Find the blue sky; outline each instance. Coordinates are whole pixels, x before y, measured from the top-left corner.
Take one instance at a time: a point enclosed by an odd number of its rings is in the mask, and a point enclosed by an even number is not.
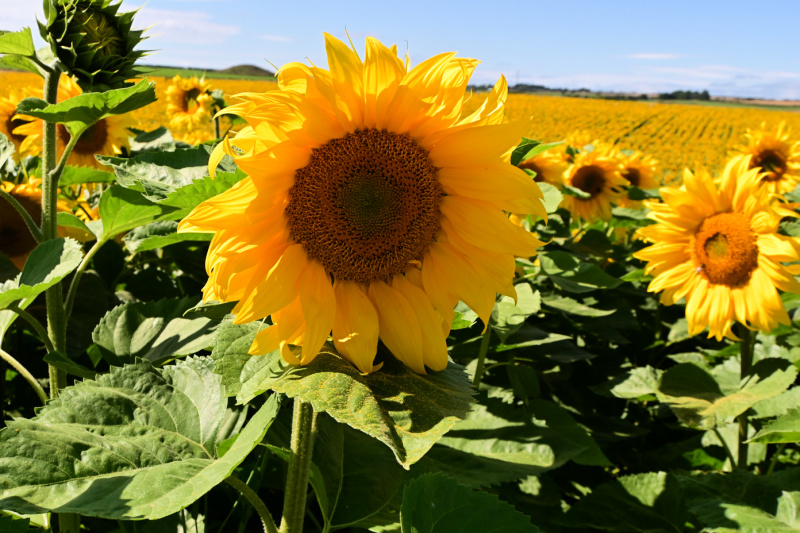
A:
[[[502,72],[510,83],[534,83],[555,87],[654,92],[682,89],[709,90],[711,95],[800,99],[800,47],[797,42],[800,0],[768,1],[672,0],[665,2],[606,0],[538,0],[494,2],[490,0],[450,2],[407,0],[401,2],[330,0],[257,1],[253,0],[148,0],[137,17],[137,26],[153,26],[145,48],[159,49],[144,63],[218,69],[249,62],[272,70],[267,61],[277,65],[309,58],[317,65],[325,65],[323,30],[345,39],[345,26],[360,51],[366,36],[373,36],[388,44],[397,43],[401,50],[408,48],[413,64],[443,51],[457,51],[462,56],[479,58],[482,62],[472,79],[476,83],[493,83]],[[15,29],[32,24],[34,14],[42,15],[40,0],[0,0],[3,29]],[[142,0],[123,0],[123,10],[139,8]]]

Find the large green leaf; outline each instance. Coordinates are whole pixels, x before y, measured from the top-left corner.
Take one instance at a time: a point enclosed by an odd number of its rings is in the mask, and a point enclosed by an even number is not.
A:
[[[125,235],[124,240],[127,249],[133,253],[146,251],[164,247],[175,243],[189,241],[210,241],[213,237],[213,233],[177,233],[178,221],[160,221],[135,228]]]
[[[787,443],[800,442],[800,409],[795,409],[784,415],[779,417],[774,421],[762,428],[751,440],[753,441],[767,443]]]
[[[597,487],[588,495],[577,502],[560,522],[572,528],[587,529],[598,529],[606,531],[654,533],[661,532],[674,532],[678,533],[683,532],[687,514],[680,487],[674,476],[665,472],[657,472],[625,476]]]
[[[59,238],[44,242],[35,248],[28,258],[18,279],[8,281],[0,286],[0,310],[12,303],[20,300],[31,299],[60,281],[75,269],[80,263],[82,259],[81,245],[77,241],[67,238]]]
[[[213,179],[208,176],[195,180],[189,184],[179,188],[167,195],[166,199],[160,202],[163,205],[171,206],[180,208],[188,212],[202,202],[212,197],[224,192],[243,179],[246,175],[238,169],[236,173],[220,172],[216,173]]]
[[[523,325],[527,317],[537,313],[541,307],[541,297],[538,291],[534,292],[529,283],[523,282],[515,286],[517,297],[516,304],[513,298],[502,295],[493,308],[491,326],[500,339],[504,342]]]
[[[384,354],[384,367],[379,371],[365,376],[326,345],[313,362],[305,366],[290,365],[283,360],[277,351],[267,355],[249,356],[247,352],[257,330],[257,324],[244,327],[226,323],[219,331],[214,349],[217,371],[222,374],[226,390],[229,394],[238,389],[237,400],[244,404],[268,389],[311,402],[317,412],[326,412],[339,422],[347,424],[368,434],[390,447],[401,464],[407,467],[421,458],[433,444],[459,420],[465,417],[470,407],[471,390],[463,368],[451,362],[445,370],[427,375],[416,374],[389,354]]]
[[[196,147],[171,151],[154,151],[141,153],[131,158],[124,158],[108,156],[98,156],[98,160],[103,164],[113,167],[119,184],[127,188],[132,188],[141,192],[150,200],[157,201],[165,199],[167,195],[182,187],[190,185],[196,180],[201,180],[209,175],[208,164],[211,147],[206,145]],[[236,168],[231,157],[225,157],[221,163],[220,170],[233,172]]]
[[[689,426],[704,429],[711,429],[728,423],[760,401],[779,395],[793,384],[798,373],[798,369],[783,359],[772,358],[759,361],[753,367],[750,373],[742,380],[737,389],[728,394],[724,394],[717,380],[705,370],[691,363],[682,363],[671,368],[662,375],[659,385],[658,396],[659,400],[670,405],[682,422]]]
[[[592,263],[582,262],[573,255],[562,251],[553,251],[555,252],[539,253],[539,259],[543,272],[549,276],[557,286],[569,292],[582,293],[602,288],[610,289],[619,286],[623,281],[611,276]]]
[[[129,302],[114,308],[103,317],[92,333],[93,340],[101,349],[106,360],[117,366],[133,362],[135,358],[144,358],[156,364],[171,358],[193,354],[213,344],[214,330],[219,326],[218,322],[199,316],[185,319],[182,315],[196,303],[196,299],[184,298],[182,299],[165,299],[154,302]]]
[[[85,93],[56,104],[49,104],[45,101],[38,98],[27,98],[20,102],[17,108],[17,113],[32,116],[50,122],[62,123],[73,136],[81,133],[103,118],[127,113],[145,106],[156,101],[155,84],[145,78],[134,86],[100,93]]]
[[[12,156],[15,151],[15,148],[13,144],[6,135],[0,132],[0,170],[4,169],[7,162]]]
[[[214,450],[227,405],[218,376],[211,371],[212,361],[206,358],[193,358],[159,370],[142,360],[122,368],[115,368],[95,381],[85,381],[62,390],[59,398],[50,402],[32,420],[16,419],[0,432],[0,508],[26,514],[50,511],[76,513],[113,519],[161,518],[186,507],[225,479],[261,440],[279,409],[277,397],[272,396],[250,421],[224,456],[219,458]]]
[[[401,533],[462,533],[467,531],[493,533],[502,532],[534,533],[540,530],[531,524],[528,517],[515,510],[513,506],[498,499],[495,495],[473,490],[442,474],[426,474],[413,481],[405,488],[401,510]]]
[[[17,55],[27,57],[31,57],[35,55],[35,47],[33,41],[31,29],[25,26],[22,30],[15,32],[4,32],[0,31],[0,54],[6,54]]]
[[[561,141],[550,143],[542,143],[539,141],[527,138],[523,138],[519,145],[513,150],[510,161],[512,165],[518,165],[526,160],[534,157],[545,151],[563,144],[563,141]]]
[[[104,240],[108,240],[131,229],[160,220],[171,220],[182,217],[182,211],[176,208],[157,204],[147,199],[140,193],[114,184],[102,194],[99,206],[99,212],[103,227],[102,235]]]

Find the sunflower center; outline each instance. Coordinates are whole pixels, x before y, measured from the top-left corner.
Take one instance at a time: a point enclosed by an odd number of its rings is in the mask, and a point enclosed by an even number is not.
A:
[[[761,167],[763,172],[768,174],[763,177],[763,181],[779,181],[787,170],[786,158],[780,152],[773,150],[764,150],[753,157],[751,161],[750,168]]]
[[[641,182],[641,174],[638,168],[627,168],[623,174],[623,177],[634,187],[638,187]]]
[[[519,168],[530,170],[535,173],[534,180],[536,182],[544,182],[541,169],[531,158],[519,164]]]
[[[14,129],[29,123],[30,121],[25,120],[17,118],[18,119],[14,119],[10,115],[6,120],[5,128],[8,133],[9,138],[15,142],[20,143],[26,139],[25,135],[17,134],[13,133]]]
[[[285,210],[292,239],[302,244],[309,258],[318,260],[334,278],[367,284],[373,281],[386,280],[408,269],[409,263],[420,260],[440,229],[440,202],[444,193],[438,181],[438,173],[427,152],[408,135],[373,129],[363,129],[333,140],[313,150],[309,164],[296,172],[294,184],[289,192],[289,202]]]
[[[756,236],[751,230],[749,220],[740,213],[720,213],[705,219],[694,237],[692,248],[692,256],[695,264],[711,283],[735,287],[747,282],[753,270],[757,267],[758,251]]]
[[[578,169],[572,179],[572,186],[573,186],[588,194],[593,198],[602,192],[606,181],[602,168],[592,165],[588,165]]]
[[[7,201],[1,201],[0,206],[0,252],[11,258],[25,255],[30,252],[36,247],[36,243],[25,222],[16,210]],[[26,196],[10,192],[11,196],[15,198],[35,220],[39,220],[41,216],[41,207],[40,203]]]
[[[198,98],[201,93],[199,89],[193,87],[184,93],[183,106],[183,111],[192,113],[198,106]]]
[[[91,126],[83,133],[73,149],[75,153],[86,155],[94,155],[102,152],[108,138],[108,126],[105,119],[102,119]],[[63,124],[58,124],[57,129],[58,135],[61,141],[66,145],[70,139],[70,133]]]

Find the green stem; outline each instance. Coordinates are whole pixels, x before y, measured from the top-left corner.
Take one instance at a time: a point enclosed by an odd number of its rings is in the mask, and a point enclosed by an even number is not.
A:
[[[740,380],[744,380],[748,375],[752,367],[755,339],[755,333],[743,326],[739,327],[739,335],[741,339],[740,346]],[[738,417],[739,426],[738,439],[738,467],[741,469],[747,469],[748,461],[748,448],[749,418],[746,411]]]
[[[252,504],[262,521],[265,533],[279,533],[272,517],[263,501],[258,496],[256,492],[251,489],[248,485],[236,477],[232,475],[224,479],[227,483],[235,488]]]
[[[59,533],[80,533],[80,515],[73,513],[58,513]]]
[[[107,241],[103,239],[97,241],[87,253],[74,273],[66,298],[64,307],[65,311],[65,316],[67,319],[71,315],[72,309],[80,280],[84,272],[88,266],[92,258]]]
[[[54,347],[51,342],[44,327],[33,315],[22,309],[15,303],[9,305],[7,309],[14,312],[27,321],[33,328],[45,346],[48,353],[55,351]]]
[[[720,442],[723,448],[730,463],[732,470],[736,467],[737,462],[731,450],[719,430],[716,427],[712,430]]]
[[[772,474],[778,462],[780,455],[786,447],[788,443],[781,443],[778,447],[771,460],[766,475]]]
[[[306,501],[310,468],[314,442],[316,434],[316,414],[311,404],[303,401],[299,398],[294,398],[293,417],[291,440],[291,455],[289,460],[282,520],[280,529],[280,533],[302,533],[306,507]]]
[[[18,361],[12,356],[0,348],[0,358],[4,359],[11,366],[31,385],[44,405],[48,401],[48,397],[44,390],[38,382],[28,370]]]
[[[43,242],[43,235],[41,230],[28,212],[13,196],[2,190],[0,190],[0,196],[10,203],[15,210],[20,214],[28,227],[37,243]]]
[[[59,161],[56,167],[50,171],[49,175],[50,175],[57,185],[59,179],[67,163],[68,158],[85,130],[84,128],[78,135],[72,135],[69,142],[65,148]]]
[[[485,369],[485,359],[489,348],[491,333],[491,319],[490,319],[483,334],[479,351],[477,365],[472,385],[477,388],[481,382]]]

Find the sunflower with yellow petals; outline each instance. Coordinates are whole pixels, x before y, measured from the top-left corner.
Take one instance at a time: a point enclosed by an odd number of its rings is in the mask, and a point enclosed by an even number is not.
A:
[[[202,78],[193,77],[185,79],[176,74],[167,90],[167,116],[169,120],[169,126],[175,135],[176,139],[194,144],[214,139],[211,129],[213,99],[211,95],[211,85]]]
[[[767,131],[766,124],[762,122],[760,130],[747,130],[745,136],[748,144],[736,147],[739,153],[751,156],[749,164],[749,168],[760,168],[762,172],[762,183],[772,192],[776,194],[782,194],[793,191],[800,181],[800,141],[792,141],[790,131],[787,127],[785,122],[781,122],[775,132]]]
[[[95,155],[117,156],[123,153],[123,149],[128,149],[131,133],[129,129],[134,123],[133,119],[127,114],[106,117],[100,120],[84,132],[74,147],[68,159],[67,164],[73,166],[91,167],[107,171],[107,167],[96,160]],[[62,75],[59,81],[58,99],[59,103],[84,93],[73,79]],[[41,120],[37,119],[15,130],[27,136],[26,142],[34,143],[40,147],[43,128]],[[70,140],[70,133],[63,124],[57,124],[57,143],[58,157],[60,157]]]
[[[628,183],[621,175],[621,165],[616,149],[605,147],[596,147],[591,151],[585,151],[576,155],[573,164],[569,166],[565,174],[564,184],[584,193],[587,197],[565,194],[562,201],[561,206],[568,210],[574,218],[579,218],[588,222],[592,222],[599,219],[610,220],[612,215],[612,205],[618,202],[623,196],[625,187]]]
[[[510,221],[505,212],[545,215],[540,188],[520,169],[509,164],[510,153],[530,127],[529,121],[502,123],[508,84],[501,77],[484,104],[472,114],[462,114],[468,80],[479,61],[444,52],[412,68],[398,57],[396,45],[389,48],[373,38],[367,38],[365,59],[338,39],[325,34],[329,70],[297,63],[286,64],[278,74],[279,89],[262,94],[240,94],[226,111],[241,116],[249,123],[233,140],[221,143],[212,155],[212,168],[227,152],[248,176],[226,192],[202,203],[180,224],[180,231],[215,232],[207,258],[208,282],[203,291],[205,300],[238,301],[233,311],[237,324],[271,317],[271,323],[259,331],[249,353],[265,354],[279,349],[287,363],[308,364],[331,335],[337,351],[365,374],[378,369],[375,363],[379,338],[392,354],[417,373],[444,369],[448,363],[446,339],[458,300],[466,302],[487,324],[498,292],[513,296],[514,256],[533,257],[542,242]]]
[[[666,306],[686,298],[686,316],[690,335],[696,335],[708,327],[710,336],[736,338],[731,331],[733,323],[738,322],[751,329],[769,332],[779,324],[792,324],[777,290],[800,294],[800,285],[790,270],[780,263],[800,261],[800,239],[778,234],[778,228],[782,217],[796,215],[784,207],[770,204],[771,195],[767,188],[759,186],[763,176],[757,169],[749,169],[749,157],[737,156],[727,164],[717,185],[704,170],[694,174],[686,170],[680,188],[662,188],[661,193],[663,203],[647,201],[646,205],[652,210],[648,215],[656,224],[639,229],[640,236],[655,244],[634,254],[637,258],[647,262],[645,272],[654,276],[648,288],[650,292],[662,291],[661,300]]]
[[[637,151],[627,156],[621,156],[622,166],[621,175],[627,181],[629,186],[635,187],[646,190],[655,189],[661,186],[660,181],[656,178],[657,170],[657,162],[652,156],[643,154],[642,152]],[[626,193],[619,201],[619,206],[636,209],[641,209],[644,202],[630,199]]]
[[[568,167],[567,163],[561,155],[562,154],[546,151],[521,162],[518,166],[523,169],[529,170],[535,173],[534,181],[547,183],[560,189],[564,183],[564,173]]]
[[[15,162],[19,162],[23,158],[29,155],[34,156],[41,152],[41,147],[36,143],[34,139],[28,139],[24,133],[19,133],[18,129],[34,121],[33,117],[27,117],[16,114],[16,107],[21,100],[27,97],[38,95],[34,89],[30,88],[18,93],[13,91],[9,93],[7,97],[0,97],[0,133],[3,133],[13,144],[15,148],[15,152],[13,156]]]

